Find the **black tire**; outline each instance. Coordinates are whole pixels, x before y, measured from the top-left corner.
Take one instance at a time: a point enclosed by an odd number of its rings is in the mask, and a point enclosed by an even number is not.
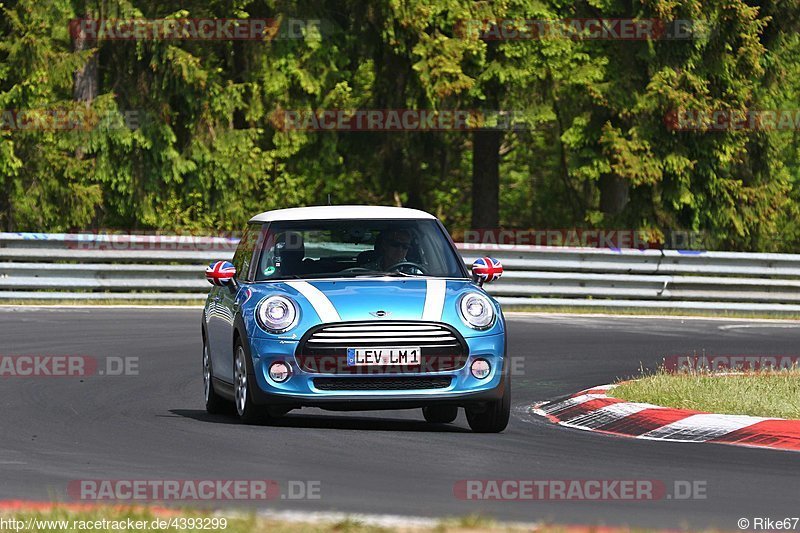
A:
[[[251,391],[255,385],[252,373],[252,367],[248,360],[249,358],[240,340],[237,340],[234,349],[234,402],[237,414],[240,420],[246,424],[262,424],[268,420],[266,409],[261,408],[253,403]]]
[[[230,403],[218,394],[215,390],[213,384],[213,370],[207,344],[204,337],[203,342],[203,374],[205,407],[208,414],[225,414],[229,412],[231,407]]]
[[[507,376],[504,393],[501,399],[487,403],[484,409],[479,410],[473,409],[466,409],[466,415],[469,426],[475,433],[498,433],[503,431],[507,427],[510,416],[511,397],[510,390],[510,378]]]
[[[457,418],[458,412],[458,406],[440,405],[434,405],[432,406],[427,406],[422,408],[423,415],[426,421],[432,423],[438,423],[442,424],[451,423]]]

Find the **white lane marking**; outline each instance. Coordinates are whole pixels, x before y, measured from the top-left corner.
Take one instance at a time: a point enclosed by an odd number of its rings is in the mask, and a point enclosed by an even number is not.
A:
[[[443,519],[415,516],[375,514],[317,511],[280,511],[271,509],[257,512],[257,517],[296,523],[307,523],[328,525],[344,521],[354,521],[365,525],[406,530],[418,528],[434,529],[442,525]],[[535,531],[541,529],[541,523],[525,522],[497,522],[493,524],[498,529],[520,529],[530,531]],[[214,513],[220,516],[242,516],[246,518],[250,516],[243,512],[226,510]]]
[[[796,328],[800,327],[800,324],[735,324],[733,325],[718,326],[718,329],[723,330],[741,329],[754,328]]]
[[[332,322],[339,322],[341,319],[337,311],[331,302],[323,292],[309,283],[304,281],[288,281],[287,284],[302,294],[309,302],[315,310],[323,323]]]
[[[661,320],[677,320],[731,322],[740,322],[744,320],[751,323],[798,323],[800,320],[787,318],[735,318],[695,315],[649,315],[598,313],[574,313],[552,312],[542,311],[534,312],[512,311],[510,310],[503,312],[507,318],[526,319],[547,319],[567,321],[572,321],[576,318],[586,318],[590,319],[605,318],[614,319]]]
[[[635,438],[661,440],[668,440],[686,442],[702,442],[716,438],[765,420],[769,420],[769,418],[741,415],[707,414],[695,414],[638,436]]]
[[[618,384],[606,384],[608,385],[603,385],[599,386],[591,387],[581,392],[580,394],[584,394],[589,392],[587,391],[608,391],[618,386]]]
[[[433,321],[437,322],[441,321],[445,299],[446,289],[446,280],[434,279],[428,279],[426,282],[426,296],[422,316],[422,320]]]
[[[434,528],[442,522],[438,519],[410,516],[369,514],[355,513],[329,512],[283,511],[268,510],[258,512],[258,516],[266,519],[279,520],[294,523],[310,523],[314,524],[323,523],[327,524],[340,522],[345,520],[356,521],[365,525],[393,528],[413,527],[424,528]]]

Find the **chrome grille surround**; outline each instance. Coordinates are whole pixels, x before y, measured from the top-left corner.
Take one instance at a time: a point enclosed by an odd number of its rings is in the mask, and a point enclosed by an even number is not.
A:
[[[468,349],[466,342],[459,332],[448,324],[425,321],[399,321],[378,320],[370,321],[326,323],[312,328],[300,339],[295,355],[301,369],[308,372],[324,374],[403,373],[424,373],[457,370],[466,364]],[[419,346],[422,350],[420,367],[347,367],[346,362],[348,348],[387,347]]]

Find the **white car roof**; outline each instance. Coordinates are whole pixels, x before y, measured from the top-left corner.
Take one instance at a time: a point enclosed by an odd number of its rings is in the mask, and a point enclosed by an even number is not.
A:
[[[360,219],[436,219],[433,215],[420,210],[406,208],[382,206],[348,205],[338,206],[318,206],[282,209],[263,212],[250,219],[250,223],[280,221],[315,220]]]

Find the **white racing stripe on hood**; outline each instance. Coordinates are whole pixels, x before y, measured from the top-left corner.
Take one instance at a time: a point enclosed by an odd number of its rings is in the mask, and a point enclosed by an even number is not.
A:
[[[422,320],[434,321],[439,322],[441,319],[445,300],[446,284],[446,280],[436,279],[428,279],[426,282],[426,295],[422,317]]]
[[[324,293],[309,283],[304,281],[287,281],[286,284],[298,291],[307,299],[319,316],[322,322],[339,322],[341,319],[337,311],[331,302]]]

